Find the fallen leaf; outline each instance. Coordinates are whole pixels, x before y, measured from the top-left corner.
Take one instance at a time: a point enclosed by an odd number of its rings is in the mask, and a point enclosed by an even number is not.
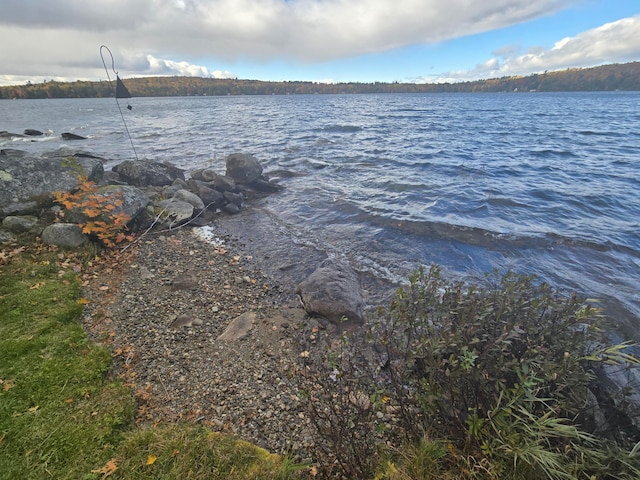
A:
[[[104,285],[102,286],[101,287],[100,285],[99,290],[104,291],[108,290],[109,288],[108,286]]]
[[[149,454],[147,460],[146,465],[152,465],[156,462],[157,458],[155,455]]]
[[[82,305],[86,305],[90,303],[88,299],[84,298],[81,298],[76,302]]]
[[[118,468],[115,459],[110,459],[101,469],[93,470],[92,469],[91,473],[98,473],[103,475],[102,477],[103,479],[113,474]]]
[[[31,413],[34,413],[40,408],[37,404],[36,406],[29,408],[27,411]]]

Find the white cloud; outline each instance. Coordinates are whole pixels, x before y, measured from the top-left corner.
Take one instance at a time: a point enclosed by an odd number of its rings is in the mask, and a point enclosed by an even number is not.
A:
[[[144,75],[170,75],[215,78],[236,78],[236,76],[230,72],[217,70],[211,71],[207,67],[193,64],[186,62],[177,62],[169,60],[158,59],[151,55],[147,55],[146,58],[148,62],[148,69],[139,72]]]
[[[637,60],[640,56],[640,15],[639,15],[603,25],[584,32],[574,37],[569,37],[558,40],[550,49],[535,47],[522,54],[519,49],[515,49],[511,46],[506,46],[494,52],[494,57],[468,71],[449,72],[441,75],[420,78],[422,82],[449,82],[492,78],[515,75],[527,75],[533,73],[540,73],[546,70],[556,70],[574,67],[586,67],[609,63],[614,59],[618,63]]]
[[[6,45],[0,52],[0,84],[9,77],[57,76],[71,79],[104,78],[100,62],[96,62],[98,46],[108,44],[123,75],[136,75],[146,56],[166,59],[160,69],[194,71],[200,68],[182,64],[193,59],[209,58],[213,62],[292,60],[302,62],[322,62],[369,53],[382,52],[409,45],[440,42],[461,36],[499,28],[553,13],[581,0],[494,0],[490,1],[459,0],[290,0],[46,0],[3,0],[0,22],[0,44]]]

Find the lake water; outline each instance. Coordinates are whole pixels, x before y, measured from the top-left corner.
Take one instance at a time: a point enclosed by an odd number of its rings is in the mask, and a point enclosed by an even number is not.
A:
[[[172,162],[183,168],[210,166],[224,173],[224,156],[236,152],[253,153],[286,189],[257,203],[253,211],[223,224],[234,234],[245,235],[256,256],[271,264],[275,272],[297,282],[326,255],[345,255],[359,271],[373,278],[396,281],[420,265],[440,264],[449,276],[474,279],[495,268],[533,274],[554,285],[601,299],[622,337],[640,340],[640,93],[614,92],[604,93],[432,94],[338,95],[135,98],[120,103],[138,158]],[[110,165],[135,156],[114,99],[0,101],[0,129],[18,133],[29,127],[50,133],[40,140],[0,140],[0,148],[15,148],[37,152],[67,146],[104,156]],[[63,142],[58,135],[66,131],[89,137],[85,142]]]

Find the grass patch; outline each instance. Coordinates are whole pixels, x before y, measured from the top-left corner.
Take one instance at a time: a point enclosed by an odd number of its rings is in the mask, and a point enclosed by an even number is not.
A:
[[[215,433],[202,428],[183,425],[169,425],[151,429],[141,429],[131,433],[120,445],[117,456],[110,465],[104,465],[107,469],[117,467],[115,478],[149,480],[173,479],[206,480],[244,480],[289,479],[300,468],[281,458],[251,444],[220,433]]]
[[[123,426],[128,424],[134,412],[134,401],[129,391],[118,383],[104,380],[111,363],[109,349],[89,343],[79,321],[83,306],[79,302],[79,282],[73,270],[62,266],[64,255],[42,250],[36,253],[23,253],[14,256],[0,268],[0,403],[0,478],[82,478],[103,461],[111,457]]]
[[[133,424],[135,401],[129,389],[107,376],[112,362],[109,348],[89,342],[79,321],[82,311],[79,281],[73,267],[81,263],[76,254],[34,247],[27,250],[0,251],[0,479],[99,479],[103,478],[152,479],[284,479],[291,478],[296,468],[280,457],[269,453],[250,444],[194,427],[175,425],[152,429],[136,428]]]

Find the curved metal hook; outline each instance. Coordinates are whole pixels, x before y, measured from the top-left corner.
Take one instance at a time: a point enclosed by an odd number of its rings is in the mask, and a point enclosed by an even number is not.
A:
[[[103,65],[107,74],[108,79],[110,80],[107,67],[104,58],[102,51],[103,48],[106,49],[111,57],[112,63],[112,70],[116,75],[117,77],[118,73],[115,69],[115,63],[113,55],[109,48],[105,45],[101,45],[100,48],[100,52],[101,58],[103,62]]]

